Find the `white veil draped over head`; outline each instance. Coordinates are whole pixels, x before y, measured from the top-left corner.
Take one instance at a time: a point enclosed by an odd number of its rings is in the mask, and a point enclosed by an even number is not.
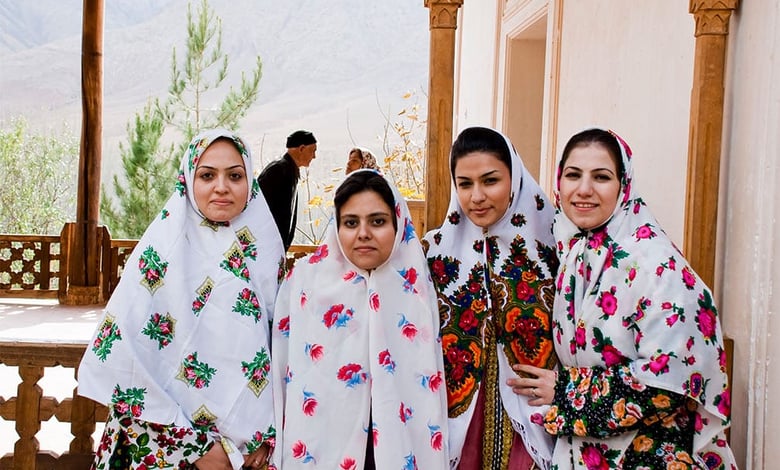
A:
[[[368,443],[373,446],[376,468],[380,470],[405,468],[448,469],[446,396],[444,392],[441,347],[438,339],[439,321],[434,288],[430,279],[420,241],[415,233],[407,204],[393,185],[389,184],[395,200],[393,205],[397,226],[392,252],[385,262],[369,272],[355,266],[346,256],[339,242],[337,222],[332,219],[324,241],[313,254],[298,261],[280,288],[273,331],[273,359],[278,419],[284,419],[284,429],[280,430],[274,460],[283,469],[306,468],[313,462],[319,468],[363,468]],[[363,173],[376,171],[364,169],[351,173],[347,180]]]
[[[129,258],[119,284],[105,308],[104,314],[79,368],[78,393],[109,406],[115,414],[129,413],[135,419],[166,425],[215,428],[221,437],[230,440],[241,453],[274,435],[273,401],[270,384],[269,323],[272,317],[283,247],[271,214],[253,175],[251,155],[243,140],[230,131],[218,129],[204,132],[194,138],[183,156],[174,194],[147,229]],[[249,191],[244,211],[227,223],[215,223],[206,219],[197,208],[193,194],[193,181],[199,158],[216,139],[227,139],[235,145],[242,157]]]
[[[518,376],[510,367],[517,363],[526,363],[542,367],[554,367],[556,363],[550,329],[553,294],[553,277],[557,266],[552,231],[553,207],[545,193],[524,166],[520,157],[507,137],[491,129],[502,136],[509,150],[511,161],[511,201],[504,215],[486,230],[474,224],[460,205],[455,184],[452,180],[449,208],[442,226],[428,232],[424,238],[432,277],[439,293],[445,366],[450,418],[451,455],[454,460],[460,456],[473,415],[486,367],[483,332],[487,323],[495,324],[498,365],[498,387],[503,407],[536,463],[543,468],[548,468],[552,452],[553,440],[542,428],[530,421],[530,415],[541,408],[529,405],[526,397],[516,395],[506,383],[506,379]],[[489,284],[484,274],[487,266],[492,275]]]
[[[562,365],[581,367],[608,367],[628,361],[632,373],[640,383],[686,396],[699,404],[696,412],[700,428],[693,437],[694,457],[702,468],[721,468],[712,464],[720,461],[727,469],[734,460],[723,433],[730,421],[730,391],[727,383],[725,351],[713,295],[669,238],[635,189],[633,183],[633,155],[627,143],[614,132],[601,129],[617,140],[624,172],[618,202],[610,219],[603,225],[591,231],[580,230],[558,207],[555,217],[554,229],[561,266],[557,280],[553,327],[557,352]],[[608,440],[615,443],[622,439],[624,448],[630,446],[636,432],[627,432]],[[567,461],[576,448],[559,439],[560,453]],[[559,162],[558,189],[563,171]],[[574,437],[585,442],[589,439]]]

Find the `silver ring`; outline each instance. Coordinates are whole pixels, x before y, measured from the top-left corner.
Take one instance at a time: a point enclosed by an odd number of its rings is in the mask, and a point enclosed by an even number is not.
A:
[[[532,390],[532,393],[533,397],[538,398],[539,398],[539,395],[537,393],[537,389],[535,386]]]

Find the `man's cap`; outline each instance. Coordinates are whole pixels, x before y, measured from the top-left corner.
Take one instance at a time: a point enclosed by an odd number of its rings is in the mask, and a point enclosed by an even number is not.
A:
[[[286,148],[293,148],[298,147],[302,145],[308,145],[316,143],[317,141],[312,132],[304,130],[297,130],[288,136],[286,143]]]

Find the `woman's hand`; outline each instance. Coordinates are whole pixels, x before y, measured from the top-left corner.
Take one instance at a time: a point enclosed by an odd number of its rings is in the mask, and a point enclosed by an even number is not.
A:
[[[194,462],[195,466],[200,470],[233,470],[231,463],[221,444],[217,441],[212,446],[210,450],[199,459]]]
[[[263,470],[267,469],[270,458],[270,445],[264,444],[249,455],[245,456],[243,468],[248,469]]]
[[[517,364],[511,367],[517,372],[523,372],[530,377],[521,377],[511,378],[507,380],[507,385],[511,387],[514,393],[529,397],[529,405],[538,406],[552,404],[555,392],[555,386],[557,379],[557,372],[553,370],[540,368],[534,366],[523,364]]]

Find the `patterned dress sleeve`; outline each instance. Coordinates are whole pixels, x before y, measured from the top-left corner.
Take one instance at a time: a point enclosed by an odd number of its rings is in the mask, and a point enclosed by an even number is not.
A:
[[[555,397],[552,405],[543,419],[543,424],[548,433],[561,436],[573,435],[582,437],[587,436],[603,438],[650,426],[674,416],[687,405],[688,400],[685,396],[662,389],[644,385],[634,377],[630,365],[617,365],[609,368],[599,367],[562,367],[555,388]]]

